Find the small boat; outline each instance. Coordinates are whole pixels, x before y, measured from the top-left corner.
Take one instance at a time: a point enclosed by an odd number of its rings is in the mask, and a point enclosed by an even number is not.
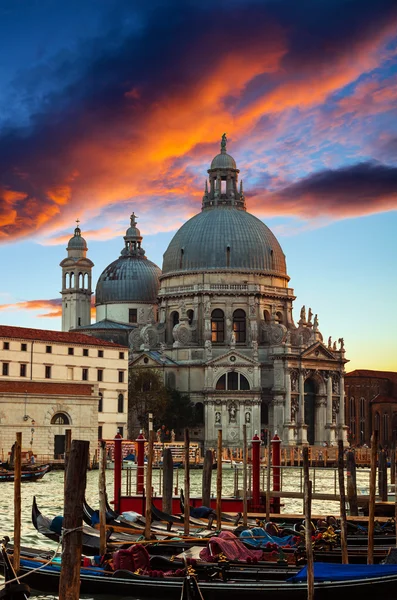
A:
[[[23,470],[21,473],[21,482],[37,481],[43,478],[46,473],[51,469],[51,465],[48,464],[33,468],[31,466],[28,470]],[[0,470],[0,482],[11,482],[15,479],[13,470]]]

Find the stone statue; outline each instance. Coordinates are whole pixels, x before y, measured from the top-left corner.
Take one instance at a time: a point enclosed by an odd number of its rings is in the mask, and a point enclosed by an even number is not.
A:
[[[332,346],[332,339],[331,335],[328,339],[328,348],[331,348]]]
[[[309,306],[308,317],[308,322],[310,325],[311,321],[313,314],[311,309]]]
[[[222,150],[226,152],[226,150],[227,138],[226,133],[223,133],[221,141],[221,152]]]
[[[233,404],[231,404],[229,408],[229,423],[234,423],[236,422],[237,410],[235,405]]]
[[[210,340],[206,340],[204,346],[205,346],[206,358],[207,360],[211,360],[212,358],[212,343]]]
[[[171,431],[171,442],[175,442],[175,432],[173,428]]]
[[[258,342],[255,340],[252,341],[253,357],[256,358],[258,357]]]
[[[230,344],[231,348],[235,348],[236,342],[236,337],[234,329],[232,329],[230,339]]]
[[[251,416],[250,412],[246,412],[245,417],[245,422],[249,424],[251,421]]]
[[[302,322],[306,322],[306,312],[305,305],[303,305],[300,312],[300,319]]]
[[[216,412],[215,415],[215,424],[217,424],[217,425],[221,424],[221,414],[220,412]]]
[[[166,344],[163,342],[161,342],[160,345],[160,353],[162,356],[165,352],[166,348]]]
[[[211,313],[211,304],[209,300],[208,299],[205,303],[204,308],[204,314],[206,318],[210,317]]]
[[[333,345],[333,350],[336,351],[337,349],[336,344],[336,340]]]
[[[319,323],[318,322],[318,318],[317,313],[314,317],[313,328],[315,330],[319,329],[318,328]]]
[[[339,338],[338,341],[340,345],[340,351],[344,350],[344,338]]]

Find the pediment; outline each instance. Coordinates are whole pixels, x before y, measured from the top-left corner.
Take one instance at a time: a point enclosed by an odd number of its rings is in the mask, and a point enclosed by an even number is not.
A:
[[[244,355],[238,351],[231,349],[225,353],[207,362],[207,366],[215,366],[226,365],[230,366],[234,364],[252,366],[257,366],[258,362]]]
[[[177,363],[165,355],[157,351],[144,351],[135,358],[130,362],[130,367],[155,367],[174,366],[178,366],[178,363]]]
[[[308,358],[318,360],[330,360],[335,361],[337,360],[333,353],[323,344],[320,342],[316,342],[316,343],[305,349],[301,356],[304,358]]]

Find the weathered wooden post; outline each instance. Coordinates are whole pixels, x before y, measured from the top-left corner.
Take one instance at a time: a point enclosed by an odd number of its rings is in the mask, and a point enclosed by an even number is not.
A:
[[[309,479],[309,466],[308,447],[303,447],[303,461],[304,483],[304,495],[305,517],[305,541],[307,564],[307,572],[308,600],[313,600],[314,596],[314,573],[313,558],[312,539],[311,516],[311,485],[312,483]]]
[[[387,500],[387,457],[385,452],[383,449],[379,452],[378,459],[378,465],[379,463],[378,472],[379,476],[378,480],[379,494],[381,501],[386,502]]]
[[[344,564],[348,564],[347,534],[346,521],[346,502],[344,480],[344,451],[343,440],[338,440],[338,471],[339,481],[340,503],[340,518],[341,540],[342,562]]]
[[[204,458],[202,477],[202,501],[203,505],[207,507],[211,507],[211,482],[212,472],[213,458],[213,454],[211,450],[206,450]]]
[[[172,514],[172,506],[173,484],[173,464],[172,453],[170,449],[166,448],[163,453],[163,485],[162,506],[162,511],[168,514]]]
[[[136,452],[137,468],[136,491],[137,495],[143,495],[144,487],[144,468],[145,446],[145,439],[142,430],[141,430],[136,440]]]
[[[280,469],[281,461],[281,440],[276,432],[271,442],[272,444],[272,456],[273,478],[273,491],[280,491]],[[279,514],[280,512],[280,497],[273,497],[273,512]]]
[[[356,473],[356,468],[355,451],[348,451],[347,456],[347,495],[349,504],[350,516],[358,516],[358,501],[357,496]]]
[[[18,432],[16,435],[16,441],[14,447],[14,536],[13,541],[14,545],[13,550],[13,566],[16,573],[18,573],[20,566],[20,555],[21,533],[21,459],[22,437],[22,433]]]
[[[222,493],[222,430],[220,429],[218,430],[217,451],[217,488],[216,505],[217,527],[219,531],[221,528],[221,515],[222,509],[221,505]]]
[[[87,465],[89,449],[89,441],[72,440],[66,476],[66,484],[64,502],[64,519],[63,523],[64,533],[62,548],[62,558],[59,591],[59,600],[78,600],[80,596],[80,572],[82,543],[83,503],[85,494]]]
[[[121,484],[122,478],[122,436],[117,432],[114,439],[114,509],[118,514],[120,511]]]
[[[184,460],[185,464],[184,475],[184,535],[189,535],[190,527],[190,452],[190,440],[189,429],[185,427],[184,436]]]
[[[266,521],[269,522],[270,520],[270,495],[271,473],[271,448],[270,429],[267,432],[267,467],[266,490]]]
[[[374,519],[375,509],[376,487],[377,449],[378,451],[378,431],[374,429],[371,439],[371,463],[370,478],[369,501],[368,533],[368,551],[367,564],[373,564],[374,540]]]
[[[260,506],[260,439],[256,430],[252,440],[252,501],[256,511],[258,511]]]
[[[65,432],[65,442],[64,463],[64,489],[66,486],[66,474],[69,457],[71,446],[72,434],[72,430],[70,429],[66,429]]]
[[[100,446],[99,475],[98,481],[99,501],[100,532],[100,553],[102,557],[106,552],[106,442],[101,439]]]
[[[151,528],[152,514],[151,510],[152,500],[152,483],[153,457],[154,432],[151,428],[149,431],[148,454],[148,459],[146,477],[146,497],[145,520],[145,539],[149,541],[151,534]]]
[[[248,522],[247,517],[247,481],[247,464],[248,460],[247,451],[247,432],[246,423],[243,426],[243,525],[246,526]]]

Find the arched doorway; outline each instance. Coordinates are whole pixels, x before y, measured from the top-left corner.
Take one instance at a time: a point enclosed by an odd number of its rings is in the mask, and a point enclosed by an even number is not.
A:
[[[306,379],[304,386],[304,410],[305,422],[308,427],[307,430],[307,438],[309,445],[314,445],[315,441],[315,407],[316,387],[315,382],[311,379]]]

